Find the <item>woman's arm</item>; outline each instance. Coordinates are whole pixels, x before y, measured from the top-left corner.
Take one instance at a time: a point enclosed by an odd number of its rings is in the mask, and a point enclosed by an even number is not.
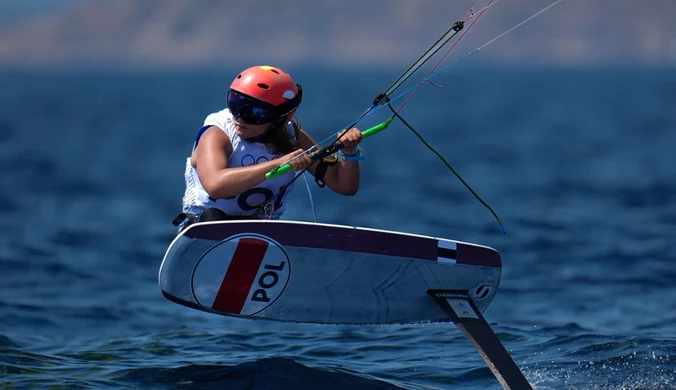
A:
[[[232,145],[228,136],[219,128],[212,126],[204,132],[190,160],[196,168],[201,184],[210,196],[215,199],[234,197],[261,183],[266,179],[265,174],[272,169],[282,165],[292,158],[298,155],[302,150],[295,151],[280,158],[251,166],[247,167],[228,168],[228,161],[232,153]],[[303,168],[301,159],[297,159],[294,168],[295,170]]]
[[[347,161],[341,158],[337,164],[329,166],[323,179],[324,183],[331,189],[340,194],[350,196],[355,195],[358,191],[360,183],[360,169],[358,161]],[[351,129],[349,134],[340,139],[345,142],[346,148],[354,148],[361,140],[361,133],[356,129]],[[303,130],[301,130],[300,145],[301,149],[308,149],[315,145],[315,141]],[[316,168],[316,164],[313,164],[308,170],[315,176]],[[352,150],[346,150],[346,152],[352,152]]]

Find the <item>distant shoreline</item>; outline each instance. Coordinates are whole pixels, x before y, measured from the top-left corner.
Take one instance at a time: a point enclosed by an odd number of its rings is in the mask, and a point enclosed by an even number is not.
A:
[[[287,67],[307,65],[353,69],[377,67],[398,69],[411,63],[458,18],[465,14],[476,1],[410,0],[329,1],[304,4],[294,2],[273,12],[269,10],[268,0],[248,0],[234,5],[206,0],[146,0],[84,1],[76,0],[67,7],[0,28],[0,67],[86,68],[199,69],[265,62]],[[559,67],[571,69],[601,69],[609,67],[676,67],[676,1],[652,0],[566,0],[473,55],[468,61],[508,67]],[[503,1],[488,10],[471,30],[469,23],[463,32],[470,31],[451,54],[456,60],[500,35],[553,2],[538,0]]]

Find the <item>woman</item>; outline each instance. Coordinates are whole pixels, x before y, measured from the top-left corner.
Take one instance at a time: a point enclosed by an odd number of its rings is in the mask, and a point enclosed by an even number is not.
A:
[[[255,66],[245,70],[234,79],[227,96],[228,108],[209,115],[198,132],[191,156],[187,160],[185,174],[186,189],[183,201],[183,213],[173,221],[176,226],[185,227],[187,223],[198,221],[257,218],[279,219],[286,208],[285,201],[293,186],[294,171],[272,179],[267,179],[264,174],[289,162],[295,171],[306,169],[315,176],[318,164],[312,164],[308,154],[300,154],[315,145],[315,141],[303,130],[294,115],[302,100],[302,88],[284,70],[269,66]],[[334,159],[333,165],[324,164],[320,169],[321,181],[338,194],[353,195],[358,191],[360,178],[359,165],[360,151],[357,147],[362,137],[359,129],[353,128],[338,136],[345,147],[341,150],[342,159]]]

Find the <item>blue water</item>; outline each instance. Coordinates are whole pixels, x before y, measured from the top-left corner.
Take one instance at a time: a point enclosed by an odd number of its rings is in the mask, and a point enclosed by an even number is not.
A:
[[[234,68],[216,72],[152,73],[92,72],[51,73],[1,72],[0,77],[0,272],[0,388],[106,389],[121,388],[193,389],[501,389],[473,347],[452,323],[380,326],[329,326],[242,320],[198,312],[163,299],[157,284],[157,270],[176,229],[169,223],[180,209],[183,166],[195,133],[206,115],[221,108]],[[362,144],[366,152],[361,190],[356,197],[342,197],[311,184],[319,221],[411,232],[488,245],[502,252],[504,272],[498,294],[484,315],[536,389],[676,389],[676,134],[676,70],[605,70],[591,71],[478,69],[466,63],[435,79],[442,89],[427,84],[402,112],[498,213],[508,232],[503,236],[491,213],[400,123]],[[352,122],[398,74],[394,72],[289,69],[305,87],[305,101],[299,113],[305,128],[319,141]],[[313,220],[306,189],[297,185],[285,219]],[[363,122],[362,129],[384,118],[384,109]]]

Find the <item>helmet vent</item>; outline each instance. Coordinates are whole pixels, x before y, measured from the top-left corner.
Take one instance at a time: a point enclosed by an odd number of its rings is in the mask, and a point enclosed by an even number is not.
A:
[[[281,74],[275,69],[271,69],[269,70],[277,74]]]
[[[270,86],[266,84],[262,83],[258,83],[257,86],[263,89],[270,89]]]
[[[240,79],[242,78],[242,75],[240,74],[235,78]]]

